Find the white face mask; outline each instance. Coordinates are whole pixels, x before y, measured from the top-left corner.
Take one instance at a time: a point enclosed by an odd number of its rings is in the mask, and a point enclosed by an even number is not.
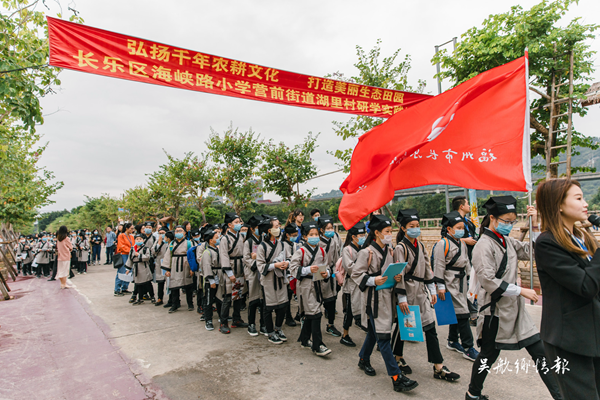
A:
[[[394,237],[390,234],[391,235],[384,235],[383,238],[380,238],[383,244],[390,245],[392,244],[392,237]]]

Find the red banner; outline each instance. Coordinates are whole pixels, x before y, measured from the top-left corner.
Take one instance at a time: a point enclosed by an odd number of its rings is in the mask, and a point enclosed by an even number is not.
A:
[[[379,88],[290,72],[197,52],[82,25],[47,16],[50,48],[50,65],[95,74],[189,90],[302,107],[375,117],[387,118],[400,111],[431,97],[427,95]]]
[[[340,220],[346,228],[350,228],[367,214],[389,202],[393,197],[396,190],[435,184],[447,184],[483,190],[531,191],[528,85],[527,80],[527,60],[525,56],[511,62],[483,73],[390,119],[361,136],[352,156],[350,174],[340,188],[344,194],[338,213]]]

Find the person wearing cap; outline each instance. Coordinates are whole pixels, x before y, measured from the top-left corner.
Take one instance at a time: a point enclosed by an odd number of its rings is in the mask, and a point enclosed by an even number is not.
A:
[[[200,229],[198,228],[193,228],[190,233],[191,235],[191,239],[193,243],[194,246],[196,246],[200,244],[201,240]]]
[[[205,288],[204,290],[205,294],[204,298],[205,300],[203,308],[204,313],[205,325],[206,330],[210,331],[214,330],[213,319],[213,303],[217,302],[217,310],[220,314],[222,303],[215,297],[218,291],[219,281],[219,271],[221,270],[220,255],[218,248],[221,240],[219,232],[212,227],[208,227],[205,231],[203,238],[206,244],[206,246],[202,254],[201,263],[201,268],[203,272]]]
[[[135,244],[132,246],[125,266],[130,273],[132,273],[134,285],[133,302],[129,301],[134,305],[142,304],[146,294],[150,300],[155,304],[154,291],[152,284],[152,272],[149,263],[151,256],[151,249],[145,246],[144,242],[146,239],[143,234],[135,234]]]
[[[450,293],[458,324],[450,324],[447,344],[447,348],[461,353],[463,357],[474,362],[478,354],[474,347],[473,335],[469,324],[470,312],[467,301],[468,278],[471,268],[468,251],[467,244],[461,240],[465,232],[465,224],[461,214],[456,211],[453,211],[444,215],[442,221],[442,239],[436,243],[433,250],[434,270],[434,280],[437,285],[438,297],[445,302],[446,293]]]
[[[164,259],[165,253],[168,249],[170,239],[166,237],[167,230],[163,227],[160,227],[157,232],[158,236],[155,243],[152,246],[150,250],[151,254],[155,261],[155,265],[160,266],[162,265],[162,260]],[[157,283],[157,300],[154,306],[161,306],[164,302],[164,290],[166,278],[165,275],[166,271],[161,268],[157,270],[155,268],[155,279]]]
[[[366,229],[364,223],[360,222],[348,230],[342,253],[342,266],[346,272],[346,276],[342,288],[342,297],[344,314],[343,327],[343,334],[340,340],[340,343],[349,347],[357,346],[349,335],[349,330],[352,324],[353,318],[356,325],[361,327],[361,292],[357,284],[351,279],[352,269],[357,258],[359,252],[366,240]]]
[[[248,334],[254,337],[258,336],[259,332],[256,328],[256,314],[259,309],[262,310],[263,306],[262,290],[260,282],[260,278],[256,263],[257,250],[262,240],[262,236],[259,231],[258,227],[262,220],[262,217],[252,216],[247,222],[249,229],[243,246],[243,255],[244,275],[246,279],[248,287],[247,302],[248,300]],[[263,321],[263,314],[261,311],[260,316],[260,333],[267,335],[266,328]]]
[[[86,233],[82,230],[79,234],[79,237],[77,238],[75,247],[77,251],[78,267],[78,274],[87,274],[87,265],[89,254],[90,247],[89,240]]]
[[[259,224],[260,233],[264,234],[264,239],[257,249],[256,256],[256,264],[263,292],[264,303],[263,312],[263,318],[268,335],[268,342],[275,344],[281,344],[287,341],[287,338],[283,332],[282,327],[285,316],[285,310],[288,303],[287,286],[288,282],[286,272],[289,266],[289,262],[285,260],[285,252],[282,244],[279,240],[281,232],[279,219],[275,218],[271,218],[264,223]],[[275,324],[273,324],[273,319],[272,314],[274,310],[275,314]]]
[[[482,367],[483,364],[490,366],[496,362],[501,350],[519,350],[525,347],[537,365],[542,365],[547,362],[544,348],[539,332],[525,307],[525,299],[537,302],[538,296],[534,290],[521,287],[517,284],[519,273],[518,260],[529,261],[530,249],[529,242],[523,242],[508,236],[517,220],[517,200],[512,196],[491,197],[484,205],[487,214],[482,224],[482,231],[473,251],[473,265],[481,286],[478,296],[480,304],[477,335],[481,350],[473,365],[470,384],[464,399],[487,399],[488,397],[481,394],[484,382],[489,372],[488,368]],[[539,374],[554,399],[562,399],[556,377],[552,371]],[[536,217],[536,212],[534,206],[527,206],[527,216]]]
[[[299,246],[298,242],[300,241],[301,235],[298,235],[297,226],[294,224],[287,224],[284,229],[284,232],[281,239],[285,253],[285,259],[290,261],[293,255]],[[294,295],[297,281],[295,277],[291,276],[288,269],[286,271],[287,277],[289,282],[287,286],[288,297],[288,301],[285,312],[285,321],[286,325],[293,327],[297,325],[296,321],[291,313],[291,300]],[[297,313],[297,319],[299,322],[300,318],[299,313]]]
[[[399,210],[397,219],[401,227],[397,237],[397,245],[394,251],[394,263],[408,262],[402,273],[402,281],[399,286],[398,295],[398,301],[401,311],[405,314],[409,313],[409,305],[419,305],[423,330],[427,348],[428,362],[433,364],[433,378],[452,382],[458,380],[460,375],[449,370],[443,363],[444,359],[441,353],[436,328],[435,312],[432,306],[438,301],[433,272],[430,266],[430,259],[424,246],[417,238],[421,235],[420,226],[420,220],[417,210],[413,209]],[[399,363],[406,371],[410,370],[403,357],[404,342],[400,338],[398,326],[396,327],[393,337],[394,353]]]
[[[338,246],[338,242],[334,240],[335,232],[333,226],[333,218],[328,215],[322,215],[319,219],[318,224],[320,231],[320,241],[319,245],[325,250],[327,262],[329,277],[321,282],[321,288],[322,292],[323,304],[325,311],[325,317],[329,320],[326,329],[326,333],[335,337],[340,337],[341,334],[334,325],[336,313],[336,308],[338,287],[337,282],[333,277],[335,265],[340,255],[342,249]]]
[[[401,281],[400,273],[394,277],[394,287],[376,291],[376,287],[384,284],[388,278],[381,275],[393,261],[392,244],[392,230],[391,221],[385,215],[374,215],[369,222],[370,232],[352,268],[351,278],[359,288],[361,292],[361,323],[368,331],[360,351],[358,367],[369,376],[373,376],[377,374],[370,363],[370,359],[374,348],[377,343],[388,374],[392,379],[394,391],[403,392],[412,390],[418,386],[417,382],[408,378],[403,374],[394,358],[390,343],[395,312],[394,308],[394,293]]]
[[[243,257],[243,238],[239,233],[242,227],[242,223],[240,217],[234,212],[230,212],[225,215],[224,221],[226,232],[224,234],[219,246],[221,269],[219,273],[219,279],[220,283],[217,297],[222,301],[221,314],[221,321],[220,332],[225,333],[230,333],[228,322],[229,314],[232,303],[232,297],[233,285],[244,280],[244,270],[242,261]],[[247,327],[247,324],[241,319],[241,303],[240,299],[236,299],[233,303],[233,315],[232,328]]]
[[[187,252],[192,246],[191,241],[185,239],[185,230],[181,225],[177,225],[174,231],[175,239],[169,243],[169,249],[165,252],[165,256],[160,267],[166,271],[165,277],[169,277],[169,288],[171,292],[172,300],[172,305],[168,313],[175,313],[180,307],[180,293],[181,289],[185,289],[188,311],[193,311],[193,273],[190,269],[187,257]]]
[[[36,277],[41,279],[42,272],[45,277],[49,276],[50,257],[50,253],[52,249],[52,244],[47,233],[43,232],[40,234],[41,238],[39,244],[38,243],[37,253],[35,257],[35,261],[37,264]]]
[[[290,262],[290,274],[297,279],[296,291],[299,301],[300,311],[303,321],[299,339],[302,348],[311,348],[314,354],[321,357],[326,356],[332,352],[322,341],[321,322],[322,313],[321,308],[322,303],[321,286],[321,281],[313,281],[313,274],[317,274],[320,266],[326,266],[326,255],[324,249],[319,246],[320,241],[318,225],[313,221],[302,224],[303,243],[294,254]],[[329,277],[329,271],[320,271],[321,278]]]

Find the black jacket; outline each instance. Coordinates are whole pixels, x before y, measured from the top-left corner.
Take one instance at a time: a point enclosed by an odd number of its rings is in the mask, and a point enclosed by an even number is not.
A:
[[[541,339],[555,346],[573,353],[593,357],[600,357],[600,251],[597,251],[591,261],[571,253],[566,250],[558,244],[550,232],[545,232],[540,235],[535,244],[535,258],[543,296],[543,303],[541,329]]]

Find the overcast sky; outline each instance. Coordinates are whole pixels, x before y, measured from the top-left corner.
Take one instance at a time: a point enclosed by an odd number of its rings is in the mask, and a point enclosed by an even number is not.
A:
[[[296,72],[319,76],[338,71],[350,76],[355,74],[356,44],[371,50],[377,39],[382,38],[382,56],[388,56],[401,47],[400,60],[408,53],[413,59],[409,79],[414,86],[419,78],[427,81],[426,93],[438,94],[431,62],[435,46],[460,35],[473,26],[478,26],[489,15],[508,11],[512,5],[519,4],[528,9],[539,0],[453,1],[432,0],[418,1],[382,0],[375,2],[349,0],[337,1],[180,1],[167,2],[132,0],[78,0],[69,4],[80,12],[87,25],[206,53]],[[84,203],[84,195],[97,196],[105,192],[118,197],[124,190],[146,182],[146,174],[154,171],[167,160],[162,149],[178,157],[188,151],[203,152],[211,127],[222,133],[230,123],[242,130],[253,129],[265,139],[283,140],[289,145],[300,143],[309,131],[320,132],[319,147],[313,157],[321,174],[336,170],[335,159],[325,151],[351,147],[356,142],[344,142],[334,135],[332,121],[347,121],[349,116],[332,112],[305,109],[162,87],[65,70],[59,75],[62,83],[56,94],[42,99],[46,122],[38,130],[50,144],[41,161],[65,186],[51,198],[56,202],[41,211],[69,209]],[[600,23],[600,0],[581,0],[579,6],[573,6],[565,20],[581,16],[584,23]],[[600,136],[600,105],[592,108],[585,119],[576,122],[578,130],[590,136]],[[316,194],[339,188],[345,176],[339,173],[311,181],[305,187],[317,187]],[[600,61],[596,60],[594,81],[600,81]],[[592,49],[600,52],[600,40],[591,41]],[[277,199],[274,194],[266,194],[266,198]]]

